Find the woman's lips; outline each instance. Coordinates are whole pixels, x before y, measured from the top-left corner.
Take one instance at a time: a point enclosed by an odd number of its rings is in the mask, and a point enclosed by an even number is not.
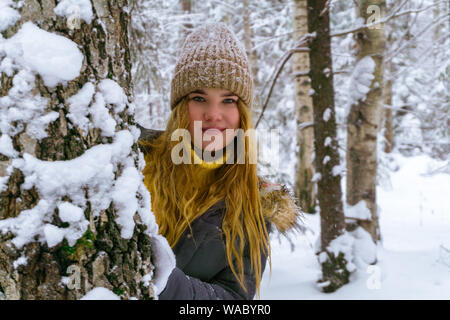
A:
[[[205,127],[207,128],[202,128],[203,133],[210,134],[215,134],[223,132],[225,129],[226,128],[210,127]]]

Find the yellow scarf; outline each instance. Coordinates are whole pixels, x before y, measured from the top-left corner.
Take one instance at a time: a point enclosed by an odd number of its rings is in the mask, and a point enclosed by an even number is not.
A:
[[[194,172],[196,183],[199,187],[202,187],[213,182],[215,178],[216,170],[226,163],[227,158],[231,151],[224,152],[222,156],[212,161],[207,162],[200,157],[198,153],[203,152],[196,147],[192,147],[190,143],[186,144],[187,150],[190,150],[191,158],[191,164],[195,167],[192,167]]]

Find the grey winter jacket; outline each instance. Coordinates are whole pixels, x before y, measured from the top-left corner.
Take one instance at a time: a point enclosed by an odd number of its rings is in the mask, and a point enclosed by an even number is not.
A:
[[[250,257],[248,247],[244,251],[244,279],[247,293],[241,286],[232,272],[226,256],[226,251],[222,229],[222,222],[226,210],[225,201],[221,200],[212,206],[191,223],[191,228],[187,228],[173,249],[176,259],[176,267],[169,277],[166,287],[158,297],[162,300],[232,300],[239,299],[252,300],[255,294],[256,280],[250,264]],[[284,234],[289,230],[301,228],[297,221],[300,211],[295,205],[293,200],[286,188],[278,185],[261,182],[261,199],[266,220],[266,225],[270,233],[273,225],[277,227],[278,231]],[[163,131],[145,129],[140,126],[141,132],[140,140],[146,140],[153,139],[159,136]],[[267,258],[262,251],[261,256],[262,273],[264,271]],[[149,152],[143,148],[143,152]]]

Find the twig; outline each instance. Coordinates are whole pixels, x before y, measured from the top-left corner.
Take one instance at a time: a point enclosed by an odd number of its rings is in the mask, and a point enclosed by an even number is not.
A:
[[[269,101],[274,87],[277,79],[282,70],[284,66],[293,54],[299,52],[309,52],[309,50],[306,46],[315,36],[315,34],[305,34],[295,45],[295,47],[284,54],[278,63],[279,67],[275,69],[275,70],[269,81],[265,84],[262,92],[264,93],[266,89],[269,82],[272,82],[264,104],[262,108],[261,113],[255,125],[255,129],[259,125]]]
[[[405,41],[407,33],[412,34],[412,29],[415,25],[417,21],[418,15],[418,13],[416,13],[413,18],[412,21],[408,21],[408,26],[406,31],[400,36],[400,40],[397,44],[397,49],[402,46],[404,41]],[[387,62],[389,60],[387,59],[386,58],[387,54],[385,54],[385,58]],[[421,4],[422,6],[423,2],[423,0]],[[390,50],[391,52],[395,50]],[[390,43],[389,46],[390,47],[391,47]],[[393,41],[392,42],[393,44]]]
[[[450,16],[450,14],[444,14],[433,21],[425,27],[417,34],[412,37],[409,41],[416,39],[424,34],[431,27],[436,24],[440,24],[446,17]],[[387,53],[385,61],[389,61],[390,60],[397,54],[407,46],[408,42],[406,44],[401,47],[396,48],[392,53],[392,51]]]
[[[364,29],[373,27],[379,24],[385,23],[396,17],[396,15],[399,11],[408,1],[409,0],[406,0],[402,3],[395,9],[393,11],[390,15],[384,18],[369,24],[366,24],[356,28],[348,30],[337,32],[330,34],[330,37],[338,37],[346,35],[351,33],[355,33],[364,30]]]

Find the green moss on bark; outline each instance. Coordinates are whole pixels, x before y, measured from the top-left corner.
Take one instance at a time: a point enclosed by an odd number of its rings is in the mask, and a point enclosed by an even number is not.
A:
[[[323,292],[328,293],[334,292],[341,287],[349,282],[350,273],[347,269],[347,261],[344,256],[344,254],[340,251],[337,257],[331,252],[326,252],[327,256],[326,261],[322,263],[322,279],[319,280],[318,283],[322,288]]]

